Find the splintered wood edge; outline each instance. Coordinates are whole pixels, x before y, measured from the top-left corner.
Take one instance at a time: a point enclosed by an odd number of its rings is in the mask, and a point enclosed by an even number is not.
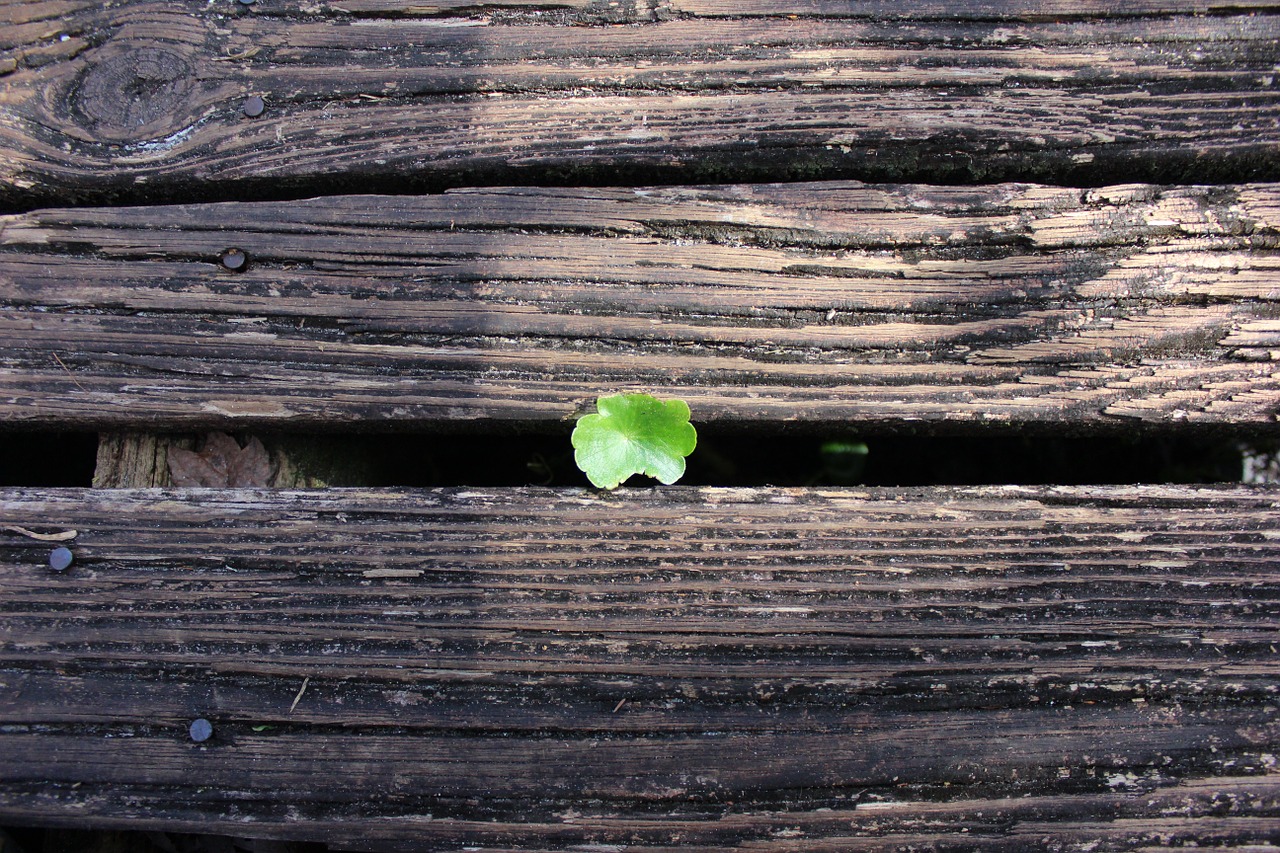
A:
[[[96,821],[119,827],[187,826],[402,850],[426,843],[561,851],[586,843],[734,849],[790,837],[852,849],[903,840],[1100,840],[1134,850],[1153,838],[1265,843],[1278,819],[1275,602],[1280,595],[1278,489],[1155,486],[884,489],[660,489],[612,493],[550,489],[117,491],[4,490],[0,518],[20,526],[61,524],[79,530],[72,569],[56,575],[39,565],[42,544],[0,538],[0,817],[20,822]],[[215,737],[195,745],[186,732],[193,718],[210,719]],[[1229,815],[1213,804],[1238,796]]]

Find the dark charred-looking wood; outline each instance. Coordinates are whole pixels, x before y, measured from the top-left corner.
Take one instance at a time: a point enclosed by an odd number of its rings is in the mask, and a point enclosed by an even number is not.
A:
[[[570,2],[558,12],[521,4],[258,3],[263,13],[228,3],[14,3],[1,10],[0,199],[17,205],[100,199],[157,200],[380,190],[401,192],[482,183],[598,183],[852,178],[946,182],[1033,180],[1092,184],[1128,180],[1225,182],[1280,179],[1280,22],[1275,3],[1146,2],[1112,15],[1112,4],[964,3],[903,4],[682,2],[667,4]]]
[[[482,421],[533,422],[558,427],[605,392],[632,390],[683,396],[702,422],[844,421],[863,426],[1017,423],[1096,429],[1127,423],[1276,426],[1280,412],[1280,254],[1280,196],[1276,184],[1205,187],[1118,186],[1085,191],[1023,184],[968,188],[820,183],[604,190],[484,189],[421,197],[331,197],[303,202],[94,209],[52,209],[0,219],[0,418],[9,423],[196,430],[305,425],[420,426]],[[234,272],[218,260],[233,245],[249,259]]]
[[[608,494],[541,490],[263,492],[6,491],[0,498],[5,524],[78,530],[73,568],[56,576],[42,565],[47,548],[17,535],[0,541],[0,820],[210,830],[323,841],[348,849],[688,849],[1085,848],[1126,849],[1275,843],[1280,811],[1277,627],[1280,623],[1280,544],[1274,488],[1001,488],[898,491],[669,489]],[[198,716],[213,722],[213,739],[192,744],[186,728]]]

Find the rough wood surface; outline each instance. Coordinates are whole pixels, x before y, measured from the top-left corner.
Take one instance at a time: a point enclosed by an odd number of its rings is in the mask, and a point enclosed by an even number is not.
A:
[[[188,437],[173,437],[153,433],[123,432],[102,433],[99,439],[93,481],[94,488],[148,488],[168,485],[168,451],[172,448],[192,449],[194,442]]]
[[[1279,842],[1280,539],[1275,488],[1003,488],[900,491],[663,489],[602,495],[570,490],[345,491],[7,491],[0,495],[0,519],[30,529],[77,529],[74,565],[61,575],[43,566],[50,546],[12,535],[0,545],[0,819],[306,837],[357,849],[857,850],[862,849],[1146,849]],[[210,719],[215,737],[200,746],[186,737],[189,722]]]
[[[685,397],[701,421],[847,421],[865,424],[1024,422],[1088,428],[1135,422],[1275,425],[1280,419],[1280,186],[1160,187],[1133,185],[1083,190],[1017,184],[967,188],[820,183],[614,190],[484,189],[416,197],[328,197],[304,202],[45,210],[0,219],[0,418],[9,423],[196,429],[278,425],[405,425],[478,420],[559,423],[607,391],[642,390]],[[218,262],[231,246],[247,253],[245,268],[233,273]]]
[[[7,3],[0,11],[0,198],[23,204],[92,199],[169,200],[317,192],[424,189],[480,183],[694,182],[848,177],[879,180],[1104,182],[1117,180],[1238,181],[1280,179],[1280,20],[1275,2],[1221,4],[1191,0],[1135,4],[993,3],[865,4],[810,2],[569,3],[557,10],[527,4],[277,3],[131,2],[103,4],[68,2]],[[264,98],[262,114],[245,115],[251,97]]]

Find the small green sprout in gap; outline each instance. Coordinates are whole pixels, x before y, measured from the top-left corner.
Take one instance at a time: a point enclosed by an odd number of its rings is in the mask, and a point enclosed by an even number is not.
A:
[[[852,485],[860,482],[869,450],[866,443],[859,441],[841,440],[825,441],[820,448],[823,467],[823,475],[827,482],[836,485]]]
[[[663,401],[646,394],[624,394],[598,398],[596,413],[585,415],[578,420],[571,438],[577,465],[597,488],[614,489],[634,474],[648,475],[668,485],[676,482],[685,472],[685,459],[695,448],[697,440],[696,430],[690,422],[690,408],[686,402],[678,399]]]

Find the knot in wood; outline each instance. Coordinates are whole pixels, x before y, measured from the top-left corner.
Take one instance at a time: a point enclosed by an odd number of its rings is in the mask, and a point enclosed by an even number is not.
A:
[[[193,94],[194,80],[189,62],[173,51],[157,47],[137,47],[103,58],[88,69],[75,96],[75,106],[96,139],[113,142],[136,142],[166,136],[180,128],[179,117],[188,114],[188,102]]]

